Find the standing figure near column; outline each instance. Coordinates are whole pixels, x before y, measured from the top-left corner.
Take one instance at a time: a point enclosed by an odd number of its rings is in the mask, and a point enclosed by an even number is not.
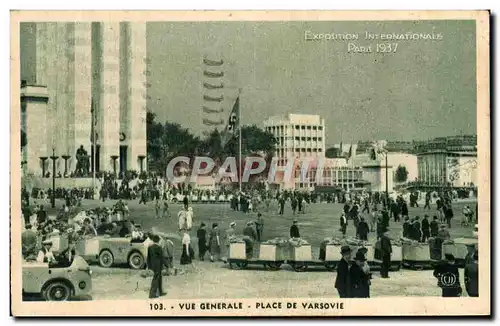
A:
[[[389,278],[389,272],[391,261],[392,247],[390,239],[388,236],[388,230],[386,229],[380,240],[381,242],[382,263],[381,267],[381,271],[380,273],[382,278]]]

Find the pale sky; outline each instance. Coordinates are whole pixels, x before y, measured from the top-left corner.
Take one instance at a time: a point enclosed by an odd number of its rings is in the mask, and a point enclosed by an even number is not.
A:
[[[227,118],[237,89],[243,88],[240,103],[242,123],[260,125],[269,116],[291,113],[318,114],[326,121],[326,145],[376,139],[401,140],[426,139],[442,136],[476,133],[476,84],[475,21],[430,21],[396,22],[160,22],[147,23],[147,48],[149,63],[148,109],[156,113],[160,121],[178,122],[198,134],[208,129],[202,125],[203,113],[203,56],[224,60],[225,83],[225,101],[221,107],[226,110],[221,117]],[[353,41],[356,45],[371,46],[374,52],[377,42],[365,40],[365,33],[433,33],[442,35],[442,40],[398,40],[397,52],[388,54],[374,53],[348,53],[348,40],[305,41],[305,32],[316,33],[358,33],[359,40]],[[33,68],[35,52],[21,45],[21,60],[27,68],[25,75]],[[22,31],[28,24],[21,24],[21,42],[30,42],[29,35]]]
[[[198,132],[202,129],[203,64],[202,59],[205,54],[214,59],[221,58],[225,59],[226,85],[243,88],[240,105],[243,123],[260,125],[267,116],[289,113],[319,114],[326,120],[327,144],[371,139],[407,140],[476,133],[475,23],[471,21],[419,21],[415,22],[256,22],[148,23],[148,57],[150,61],[150,83],[148,108],[157,113],[159,119],[178,122]],[[390,54],[361,54],[347,53],[348,41],[305,41],[305,31],[316,33],[359,33],[358,45],[375,45],[377,41],[365,41],[365,31],[372,33],[442,33],[442,40],[399,40],[397,52]]]

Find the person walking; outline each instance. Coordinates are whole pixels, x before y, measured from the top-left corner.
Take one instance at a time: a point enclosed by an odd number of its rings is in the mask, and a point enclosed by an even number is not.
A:
[[[478,252],[476,251],[473,255],[473,261],[466,265],[464,271],[465,287],[469,297],[479,297],[478,278]]]
[[[210,261],[213,262],[216,260],[219,260],[221,252],[221,248],[220,231],[218,227],[218,223],[213,223],[209,238],[210,254]]]
[[[342,213],[340,220],[340,230],[342,234],[342,237],[345,238],[346,236],[346,232],[348,224],[347,218],[345,213]]]
[[[425,202],[424,209],[426,209],[426,208],[430,210],[431,209],[430,205],[431,197],[430,192],[427,192],[425,198]]]
[[[351,285],[351,298],[369,298],[370,294],[371,276],[369,267],[366,262],[366,258],[363,252],[358,251],[355,256],[355,262],[350,269],[349,274],[350,274],[349,278]]]
[[[357,227],[357,235],[359,239],[364,241],[368,241],[369,225],[365,222],[364,217],[361,217]]]
[[[261,213],[258,213],[257,215],[257,219],[255,223],[257,236],[257,240],[258,242],[262,241],[263,232],[264,226],[264,220]]]
[[[298,221],[296,220],[294,220],[292,226],[290,228],[290,238],[300,238],[300,234],[298,226]]]
[[[150,299],[157,298],[166,294],[163,290],[162,277],[162,270],[165,263],[164,258],[163,251],[159,244],[160,239],[158,235],[152,235],[151,238],[153,240],[153,244],[148,247],[147,265],[149,269],[153,271],[153,278],[151,284],[149,296]]]
[[[335,287],[337,290],[340,298],[351,298],[351,291],[350,270],[351,248],[348,246],[341,246],[341,253],[342,257],[337,266],[337,274],[335,282]]]
[[[192,260],[194,255],[194,251],[191,245],[191,239],[187,231],[184,231],[183,237],[182,240],[182,253],[180,259],[180,264],[183,265],[188,265],[192,266]]]
[[[164,196],[163,203],[163,208],[162,217],[165,218],[170,216],[169,207],[168,201],[167,201],[165,197]]]
[[[421,228],[420,217],[418,216],[416,216],[413,224],[414,232],[414,236],[413,240],[420,242],[421,242],[422,238],[422,232]]]
[[[424,215],[424,217],[421,224],[422,232],[422,237],[421,242],[424,243],[425,243],[430,236],[431,235],[430,230],[430,224],[428,220],[428,215]]]
[[[439,227],[439,223],[438,218],[435,214],[433,217],[433,219],[430,224],[430,233],[431,237],[437,237],[438,235]]]
[[[392,247],[390,239],[388,236],[388,230],[386,229],[382,236],[380,240],[380,244],[382,257],[381,271],[380,273],[382,278],[389,278],[389,272],[391,261]]]
[[[283,215],[284,214],[284,210],[285,202],[284,196],[281,196],[278,201],[279,201],[280,208],[279,211],[279,215]]]
[[[155,207],[156,219],[159,219],[161,216],[161,207],[159,199],[156,199],[155,203]]]
[[[204,261],[204,259],[207,249],[207,237],[206,224],[202,222],[200,225],[199,229],[197,230],[198,248],[198,256],[200,261]]]

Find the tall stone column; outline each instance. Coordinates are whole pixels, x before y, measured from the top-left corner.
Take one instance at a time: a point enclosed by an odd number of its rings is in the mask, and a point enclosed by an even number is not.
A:
[[[119,44],[120,46],[119,37],[120,27],[119,23],[101,23],[102,49],[102,53],[100,105],[100,123],[99,142],[101,147],[100,152],[100,167],[101,171],[113,172],[113,163],[111,157],[114,155],[119,155],[120,120],[119,104]]]
[[[143,171],[147,169],[146,150],[146,99],[147,93],[146,62],[147,58],[146,29],[146,23],[127,23],[128,27],[128,63],[128,80],[129,98],[128,115],[129,119],[128,124],[128,132],[127,136],[129,147],[127,158],[127,166],[131,169],[138,171],[141,169],[141,161],[140,157],[143,157],[142,162]]]
[[[72,34],[73,40],[72,45],[73,73],[71,77],[72,81],[74,98],[73,104],[71,108],[70,123],[74,125],[73,132],[73,145],[69,154],[74,158],[70,161],[74,163],[70,168],[71,172],[74,172],[76,165],[76,150],[82,145],[89,155],[91,155],[91,132],[92,116],[91,112],[92,102],[91,100],[92,96],[91,92],[92,88],[92,71],[91,67],[92,57],[91,32],[91,22],[80,22],[78,23],[73,23]]]

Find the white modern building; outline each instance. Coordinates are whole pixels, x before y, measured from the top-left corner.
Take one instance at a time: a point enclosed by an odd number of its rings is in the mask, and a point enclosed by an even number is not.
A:
[[[418,154],[418,172],[419,176],[418,181],[425,185],[436,186],[441,186],[448,185],[454,187],[464,187],[477,186],[477,154],[469,152],[432,151]]]
[[[94,161],[92,125],[95,121],[96,147],[96,171],[120,172],[128,170],[143,171],[146,167],[146,23],[124,22],[111,23],[93,22],[54,22],[50,23],[23,23],[21,27],[21,78],[24,82],[21,99],[23,120],[21,128],[26,132],[28,140],[36,137],[38,141],[28,141],[23,154],[25,172],[39,174],[43,171],[52,171],[51,159],[42,159],[52,155],[52,149],[59,158],[56,162],[56,173],[71,174],[76,168],[76,151],[82,146],[90,157],[91,166]],[[43,90],[46,109],[33,111],[26,108],[35,100],[30,94],[38,94]],[[30,121],[33,114],[37,114],[37,128]],[[93,119],[92,108],[95,114]]]
[[[441,186],[464,187],[477,186],[478,171],[477,170],[477,137],[473,135],[459,135],[461,136],[443,137],[437,138],[427,142],[418,147],[418,181],[426,185],[433,186]]]
[[[303,158],[310,157],[317,158],[325,156],[325,121],[318,115],[292,114],[287,115],[271,117],[264,121],[264,126],[267,131],[271,132],[278,141],[276,149],[276,156],[281,159],[290,158]]]

